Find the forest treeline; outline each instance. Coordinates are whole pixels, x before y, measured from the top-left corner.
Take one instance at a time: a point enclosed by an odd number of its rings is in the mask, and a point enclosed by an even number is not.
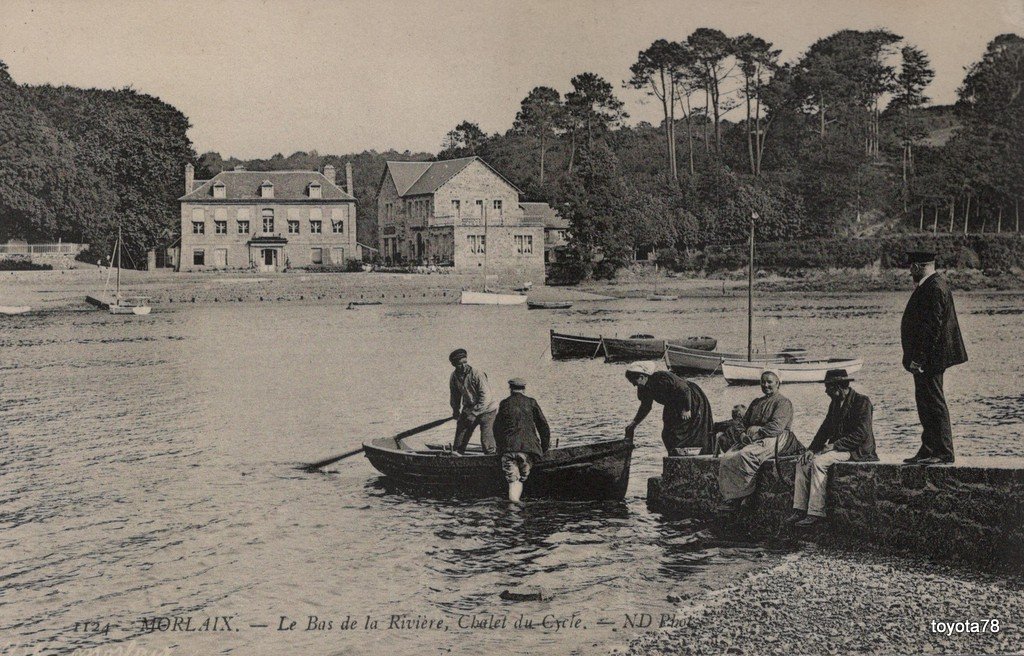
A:
[[[741,242],[748,236],[752,212],[759,241],[780,241],[917,232],[968,234],[1019,231],[1020,200],[1024,189],[1024,38],[1008,33],[991,40],[981,59],[967,67],[954,106],[931,106],[927,90],[935,75],[927,53],[888,30],[842,30],[817,41],[793,61],[784,62],[773,44],[753,34],[732,35],[702,27],[679,41],[660,39],[638,53],[634,64],[616,81],[585,71],[571,78],[565,92],[541,85],[524,96],[512,125],[502,134],[487,134],[468,116],[445,135],[439,153],[379,152],[339,155],[302,152],[246,161],[209,152],[197,158],[187,137],[188,118],[164,102],[128,89],[110,91],[16,85],[0,62],[0,238],[88,241],[103,252],[119,224],[136,254],[177,235],[183,162],[195,161],[199,179],[241,164],[250,170],[319,169],[329,162],[341,173],[349,160],[354,165],[360,242],[375,244],[375,196],[386,160],[482,156],[524,191],[524,200],[551,201],[571,222],[572,256],[587,263],[598,253],[614,268],[641,251],[656,248],[681,257],[714,246]],[[629,107],[619,97],[623,88],[642,90],[661,113],[660,124],[626,125]]]

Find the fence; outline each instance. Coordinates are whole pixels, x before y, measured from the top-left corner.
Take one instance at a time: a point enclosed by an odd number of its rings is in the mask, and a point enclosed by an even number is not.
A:
[[[88,244],[68,243],[28,244],[9,244],[0,244],[0,255],[37,255],[64,254],[73,256],[88,248]]]

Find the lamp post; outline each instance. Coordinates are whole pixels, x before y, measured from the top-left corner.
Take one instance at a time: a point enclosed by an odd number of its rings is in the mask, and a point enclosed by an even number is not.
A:
[[[756,211],[752,211],[750,225],[749,250],[748,279],[748,362],[752,362],[752,319],[753,315],[752,306],[752,296],[754,261],[754,237],[755,221],[759,220],[759,215]]]

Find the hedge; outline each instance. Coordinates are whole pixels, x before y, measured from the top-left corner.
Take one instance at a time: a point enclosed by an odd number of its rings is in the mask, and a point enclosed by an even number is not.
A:
[[[885,268],[905,266],[905,253],[909,250],[931,250],[937,253],[937,267],[942,268],[967,268],[994,270],[1015,268],[1024,269],[1024,237],[1017,234],[970,234],[966,235],[901,235],[867,238],[839,238],[767,243],[756,245],[755,261],[757,268],[767,270],[842,268],[863,268],[878,262]],[[681,269],[691,269],[700,264],[705,271],[735,270],[747,266],[748,250],[746,245],[708,246],[702,262],[699,257],[677,262]]]

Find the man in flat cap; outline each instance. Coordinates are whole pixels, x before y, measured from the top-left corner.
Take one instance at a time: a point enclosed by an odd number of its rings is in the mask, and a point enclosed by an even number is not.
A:
[[[546,419],[537,401],[525,395],[526,382],[521,377],[509,380],[510,395],[500,403],[494,423],[494,434],[500,456],[501,465],[508,484],[508,498],[512,501],[519,501],[526,481],[534,463],[546,453],[550,444],[550,430]]]
[[[913,374],[917,409],[922,427],[922,444],[917,454],[904,462],[928,465],[954,462],[954,454],[950,419],[943,389],[943,377],[945,369],[968,361],[956,314],[952,294],[943,276],[935,271],[935,253],[922,251],[908,252],[910,272],[917,286],[909,300],[902,318],[901,335],[904,369]]]
[[[636,387],[640,405],[634,418],[626,427],[625,436],[632,441],[636,426],[644,420],[651,410],[654,401],[663,405],[663,423],[662,438],[669,455],[682,455],[681,449],[699,447],[701,454],[711,453],[714,423],[711,408],[707,397],[698,385],[669,371],[656,370],[651,363],[638,362],[629,366],[625,373],[626,378]]]
[[[459,348],[452,352],[448,357],[454,369],[450,378],[450,403],[454,417],[457,421],[453,452],[460,455],[464,454],[474,429],[479,425],[481,445],[486,454],[494,454],[496,450],[493,427],[498,404],[488,382],[486,373],[475,370],[468,364],[467,350]]]
[[[852,389],[849,384],[854,380],[845,369],[834,369],[826,372],[824,383],[825,391],[831,400],[827,413],[808,450],[798,459],[794,483],[793,512],[787,521],[801,528],[811,527],[825,517],[828,469],[833,463],[851,461],[877,461],[872,422],[873,409],[869,398]]]

